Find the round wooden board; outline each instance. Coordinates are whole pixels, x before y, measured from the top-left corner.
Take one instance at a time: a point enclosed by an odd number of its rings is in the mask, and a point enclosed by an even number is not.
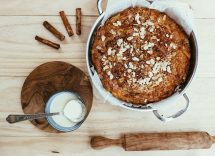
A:
[[[22,88],[21,95],[21,100],[22,108],[25,114],[29,114],[44,113],[46,104],[50,97],[54,94],[58,92],[65,91],[73,91],[77,93],[81,96],[85,103],[87,108],[87,116],[89,112],[90,112],[93,100],[93,93],[91,84],[86,74],[82,71],[76,67],[68,63],[55,61],[56,62],[49,62],[41,65],[31,72],[29,76],[26,79]],[[45,118],[31,121],[36,127],[47,132],[57,133],[59,132],[50,125]]]

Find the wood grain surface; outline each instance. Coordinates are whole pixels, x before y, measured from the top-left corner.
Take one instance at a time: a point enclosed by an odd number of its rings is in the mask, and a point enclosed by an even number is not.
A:
[[[215,55],[214,51],[215,25],[215,0],[209,0],[202,1],[196,0],[179,0],[190,4],[194,11],[194,21],[199,43],[199,64],[196,76],[187,92],[192,104],[189,110],[181,118],[169,123],[162,123],[154,117],[152,113],[140,113],[122,109],[104,102],[96,92],[94,95],[94,100],[92,109],[85,123],[81,126],[79,130],[71,133],[61,134],[47,133],[38,129],[28,121],[13,125],[9,125],[5,120],[8,114],[15,113],[23,113],[21,105],[20,95],[22,86],[26,78],[32,70],[41,64],[52,61],[62,61],[70,63],[76,66],[82,70],[87,74],[87,70],[85,60],[85,53],[86,41],[91,28],[98,15],[96,7],[96,0],[69,0],[60,0],[56,1],[50,0],[1,0],[0,3],[0,128],[0,156],[13,156],[15,152],[17,156],[24,156],[28,155],[37,156],[50,156],[57,155],[61,156],[78,155],[92,156],[111,155],[136,156],[142,155],[153,156],[188,156],[192,155],[197,156],[214,156],[215,150],[215,145],[209,150],[172,151],[126,152],[122,149],[117,147],[96,151],[90,147],[90,136],[97,135],[101,135],[113,138],[118,138],[122,133],[145,132],[161,132],[184,131],[206,131],[215,136],[215,100],[214,96],[215,80]],[[56,51],[51,48],[36,42],[34,39],[35,35],[40,35],[55,42],[60,42],[42,26],[42,22],[46,20],[52,23],[60,31],[64,34],[68,34],[67,33],[58,14],[59,11],[63,10],[69,15],[68,18],[74,29],[75,27],[75,8],[82,7],[82,33],[80,36],[76,35],[70,38],[67,37],[61,44],[61,51]],[[175,107],[171,107],[167,113],[173,113]]]
[[[21,100],[22,108],[25,114],[33,114],[44,113],[46,104],[51,96],[59,92],[66,91],[74,92],[78,94],[83,100],[86,106],[87,112],[87,116],[91,110],[93,99],[93,95],[91,83],[85,73],[76,67],[70,64],[63,62],[56,61],[54,62],[49,62],[41,65],[32,71],[26,79],[22,88],[21,95]],[[45,118],[39,119],[31,121],[35,126],[44,131],[54,133],[58,131],[51,126]]]

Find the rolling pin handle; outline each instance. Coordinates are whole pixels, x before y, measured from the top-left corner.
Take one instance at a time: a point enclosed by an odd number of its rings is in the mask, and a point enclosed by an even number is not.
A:
[[[212,136],[211,139],[213,144],[215,144],[215,136]]]
[[[105,137],[99,136],[95,136],[91,138],[91,143],[90,143],[92,148],[97,150],[107,148],[105,147],[114,146],[120,146],[124,148],[125,146],[125,142],[124,137],[123,137],[119,139],[110,139]]]

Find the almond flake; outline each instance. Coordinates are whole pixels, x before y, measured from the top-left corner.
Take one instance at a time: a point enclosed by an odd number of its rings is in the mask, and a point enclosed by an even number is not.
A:
[[[126,39],[129,41],[131,41],[133,38],[133,36],[131,36]]]
[[[153,28],[152,26],[149,30],[149,32],[153,32],[155,29],[154,25]]]
[[[153,26],[154,26],[154,24],[151,20],[147,20],[146,22],[141,25],[148,26],[146,25]]]
[[[113,78],[113,76],[110,70],[109,72],[108,70],[107,74],[109,77],[111,81]]]
[[[128,65],[130,69],[133,69],[134,67],[132,63],[130,61]]]
[[[118,21],[114,23],[111,23],[115,26],[121,26],[121,22],[119,21]]]
[[[139,36],[139,33],[133,33],[133,36]]]
[[[112,53],[112,47],[109,47],[108,50],[108,55],[111,55]]]
[[[173,35],[170,35],[170,39],[174,38],[173,37]]]
[[[144,50],[148,50],[149,47],[146,45],[144,46]]]
[[[156,60],[158,61],[162,58],[159,57],[157,57]]]
[[[112,35],[116,35],[116,32],[112,29],[111,28],[110,32]]]
[[[170,43],[170,47],[174,49],[178,48],[177,47],[176,44],[172,43]]]
[[[149,48],[154,47],[155,44],[151,42],[148,43],[148,47],[151,47]]]
[[[145,32],[145,27],[141,27],[140,30],[141,32]]]
[[[172,73],[171,70],[170,66],[167,66],[167,71],[168,73]]]
[[[166,15],[164,15],[163,18],[164,22],[166,19]]]
[[[127,72],[130,73],[133,71],[130,69],[128,69]]]
[[[103,34],[101,37],[102,41],[105,41],[106,38]]]
[[[113,67],[111,63],[109,61],[109,67],[112,68]]]
[[[138,12],[135,16],[135,21],[138,23],[136,24],[141,24],[140,20],[140,16]]]
[[[150,65],[151,63],[149,59],[147,62],[146,60],[146,64]]]
[[[158,84],[163,81],[163,78],[161,77],[157,79],[159,80],[156,81],[156,84]]]
[[[132,60],[138,62],[139,60],[139,58],[135,57],[133,57]]]
[[[155,64],[155,60],[153,59],[146,61],[146,64],[150,65],[154,65]]]
[[[121,58],[124,60],[127,60],[127,58],[125,57]]]
[[[107,64],[105,67],[104,65],[103,71],[107,70],[108,68]]]
[[[151,72],[149,72],[148,75],[151,79],[153,77],[153,73]]]
[[[118,39],[117,41],[117,45],[120,46],[121,46],[122,42],[123,44],[123,39]]]
[[[153,53],[153,51],[147,51],[148,54],[152,55]]]
[[[154,65],[155,63],[154,59],[151,59],[151,64]]]
[[[138,32],[138,29],[136,28],[134,28],[134,31]]]
[[[99,46],[97,46],[96,49],[100,50],[103,49]]]

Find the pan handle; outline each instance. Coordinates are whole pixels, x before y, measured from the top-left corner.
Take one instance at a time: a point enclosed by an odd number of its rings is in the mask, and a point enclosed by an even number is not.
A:
[[[97,9],[99,13],[100,16],[103,12],[102,7],[101,8],[102,2],[104,0],[97,0]]]
[[[186,112],[189,107],[190,103],[190,101],[187,95],[185,94],[187,93],[183,94],[184,99],[185,97],[186,102],[186,106],[182,109],[173,115],[168,117],[164,117],[164,116],[158,113],[158,110],[154,110],[153,112],[156,117],[160,120],[164,122],[168,122],[173,120],[177,118]]]

